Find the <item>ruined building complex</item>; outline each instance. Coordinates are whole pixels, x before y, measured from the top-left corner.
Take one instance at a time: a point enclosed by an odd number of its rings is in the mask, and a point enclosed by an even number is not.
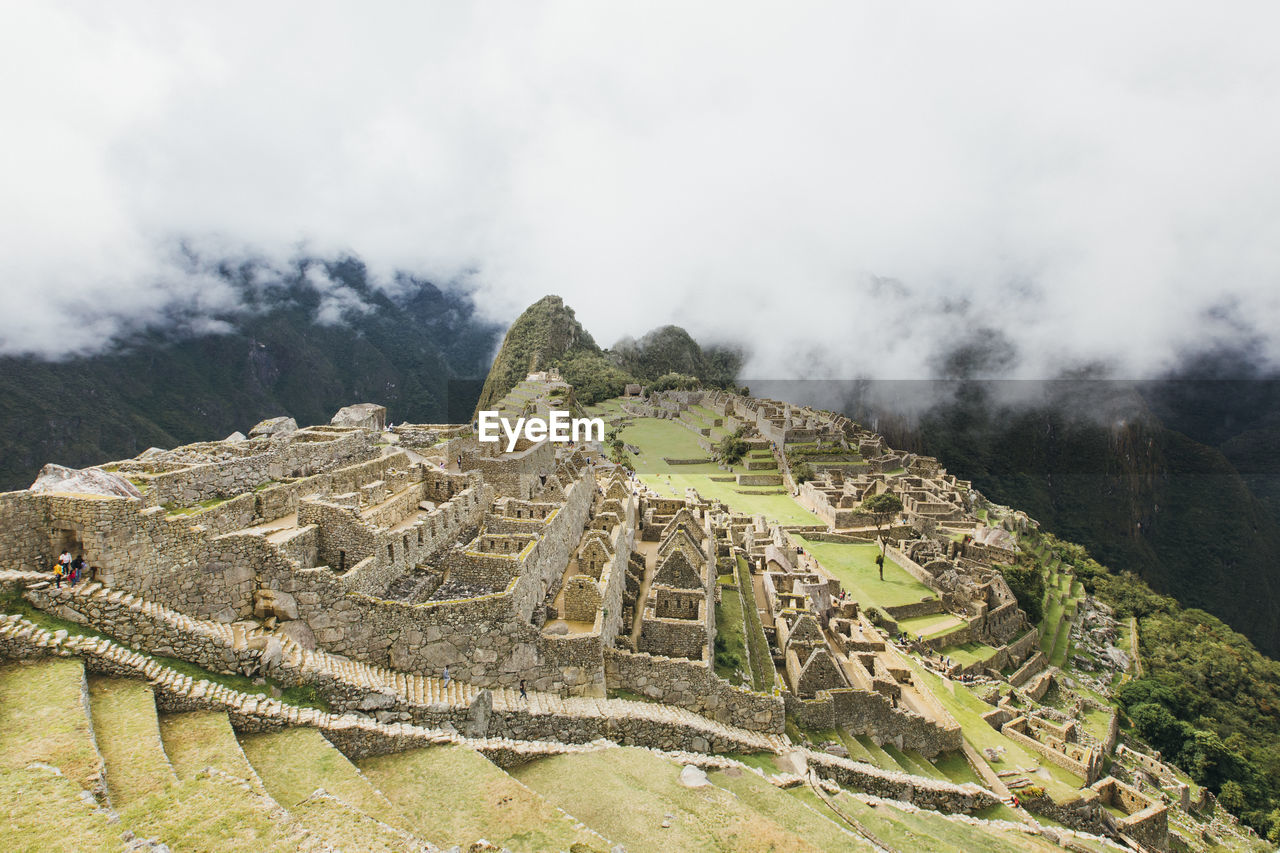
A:
[[[992,732],[1082,780],[1072,801],[1043,803],[1043,813],[1082,832],[1137,839],[1144,849],[1165,849],[1166,806],[1133,782],[1105,776],[1102,757],[1115,746],[1037,704],[1058,675],[997,566],[1014,559],[1028,518],[991,505],[932,459],[894,452],[880,438],[839,415],[718,392],[670,392],[623,399],[618,420],[658,418],[685,424],[711,453],[712,429],[740,431],[754,452],[732,479],[738,489],[790,490],[814,522],[789,526],[698,495],[664,496],[603,456],[601,446],[522,441],[512,452],[478,441],[469,425],[387,425],[381,406],[346,407],[327,425],[300,427],[285,417],[261,423],[247,435],[160,451],[78,472],[49,466],[30,489],[0,495],[0,582],[41,612],[100,631],[104,641],[53,635],[14,615],[0,626],[0,653],[7,657],[76,656],[93,672],[148,679],[163,710],[217,709],[242,733],[310,725],[352,759],[400,751],[444,737],[472,746],[504,767],[606,741],[685,754],[685,762],[719,767],[717,754],[765,752],[797,759],[827,783],[944,812],[969,814],[1012,802],[1018,775],[979,755],[927,679],[982,680],[994,694],[983,719]],[[816,553],[822,547],[875,548],[925,589],[917,600],[873,607],[850,590]],[[246,674],[283,687],[305,687],[324,699],[327,713],[301,712],[268,695],[244,697],[186,681],[138,655],[181,659],[216,674]],[[728,680],[715,669],[725,594],[742,601],[752,677]],[[786,734],[788,720],[807,731],[840,731],[919,763],[889,771],[841,748],[804,749]],[[505,410],[542,410],[572,394],[558,376],[532,376],[504,401]],[[864,500],[887,491],[900,497],[904,510],[881,530],[861,511]],[[82,557],[89,568],[79,585],[51,583],[49,569],[64,551]],[[954,753],[978,783],[928,774],[931,761]],[[813,476],[796,484],[786,448],[806,447]],[[968,644],[990,651],[972,660],[941,653]],[[902,629],[927,618],[947,627],[943,634]],[[710,416],[710,428],[688,416],[694,407]]]

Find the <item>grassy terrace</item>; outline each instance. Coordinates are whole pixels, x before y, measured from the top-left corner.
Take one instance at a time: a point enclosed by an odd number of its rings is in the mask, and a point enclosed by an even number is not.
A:
[[[738,555],[736,572],[740,590],[744,618],[745,640],[749,649],[754,687],[757,691],[768,692],[774,688],[777,678],[769,647],[757,609],[752,580],[747,562],[743,556]]]
[[[633,458],[634,467],[643,482],[662,495],[683,498],[686,488],[695,488],[704,498],[722,501],[733,511],[750,515],[761,514],[781,524],[816,524],[816,516],[801,506],[781,487],[740,487],[734,482],[716,482],[713,477],[725,478],[744,471],[743,465],[727,472],[711,462],[693,465],[668,465],[663,458],[684,459],[710,458],[711,454],[698,443],[697,436],[688,428],[666,419],[640,418],[620,430],[622,441],[640,448],[640,455]],[[771,494],[743,494],[743,488],[749,491],[775,491]]]
[[[744,675],[749,678],[743,616],[743,601],[735,585],[736,577],[726,574],[729,582],[720,584],[721,601],[715,605],[716,629],[714,667],[716,674],[731,684],[740,685],[744,684]]]
[[[982,661],[987,661],[997,653],[998,649],[976,641],[944,647],[940,653],[965,666]]]
[[[800,536],[803,546],[833,576],[840,580],[844,589],[865,607],[874,606],[895,606],[918,602],[923,599],[937,597],[933,590],[918,581],[891,559],[886,558],[884,566],[884,580],[880,581],[875,559],[879,547],[873,544],[846,544],[812,541]]]
[[[928,639],[938,636],[961,626],[965,623],[955,615],[947,613],[934,614],[909,618],[898,621],[899,628],[912,634],[922,636]]]
[[[979,751],[985,748],[1004,748],[1004,759],[991,765],[996,772],[1018,768],[1033,768],[1039,766],[1039,770],[1025,774],[1035,783],[1042,786],[1056,802],[1064,802],[1075,798],[1084,780],[1068,771],[1049,762],[993,729],[980,716],[992,708],[962,684],[944,680],[908,659],[916,682],[931,691],[961,726],[965,738]]]

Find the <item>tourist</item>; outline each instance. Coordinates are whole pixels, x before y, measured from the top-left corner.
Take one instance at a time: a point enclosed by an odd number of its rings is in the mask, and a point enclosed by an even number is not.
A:
[[[64,575],[69,572],[72,561],[72,554],[68,551],[64,551],[57,560],[63,568]]]
[[[61,589],[61,585],[66,569],[62,563],[59,562],[55,564],[54,571],[55,588]]]
[[[520,698],[525,701],[528,701],[528,696],[527,691],[526,682],[523,678],[519,683]]]

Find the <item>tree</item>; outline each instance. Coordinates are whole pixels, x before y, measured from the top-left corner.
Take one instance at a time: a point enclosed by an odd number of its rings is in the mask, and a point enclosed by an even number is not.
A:
[[[720,443],[717,449],[717,455],[722,462],[728,465],[736,465],[741,461],[750,448],[743,437],[743,430],[740,426],[735,432],[725,437]]]
[[[1043,601],[1045,593],[1045,582],[1038,565],[1028,555],[1019,554],[1015,563],[1010,565],[996,565],[1017,600],[1018,605],[1032,623],[1039,623],[1043,616]]]
[[[897,495],[890,493],[881,493],[866,499],[862,502],[861,510],[869,516],[876,529],[877,540],[881,540],[883,528],[892,521],[903,510],[903,503]]]
[[[1247,807],[1246,797],[1240,784],[1232,780],[1227,782],[1222,786],[1218,801],[1231,812],[1238,814]]]

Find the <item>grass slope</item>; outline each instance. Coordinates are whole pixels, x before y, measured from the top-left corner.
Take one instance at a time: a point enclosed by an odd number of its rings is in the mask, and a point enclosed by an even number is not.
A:
[[[270,793],[283,807],[289,808],[321,788],[350,805],[378,819],[395,825],[399,815],[384,796],[316,729],[298,727],[277,732],[244,735],[241,740],[244,753]]]
[[[9,664],[0,668],[0,767],[6,770],[21,769],[36,761],[58,768],[64,776],[86,790],[92,790],[101,783],[102,763],[96,748],[88,714],[84,702],[84,668],[78,659]]]
[[[865,607],[874,606],[895,606],[918,602],[928,598],[936,598],[936,593],[909,574],[891,559],[886,557],[884,565],[884,581],[880,580],[875,558],[879,550],[875,544],[848,544],[813,541],[800,537],[805,547],[832,575],[840,580],[844,589]]]
[[[480,838],[519,853],[569,849],[575,843],[592,850],[607,850],[613,845],[581,825],[476,752],[463,746],[446,745],[365,759],[358,764],[361,771],[385,794],[418,836],[439,845],[468,844]]]
[[[108,791],[113,805],[120,808],[149,795],[165,791],[178,781],[162,748],[153,691],[146,682],[128,679],[94,677],[89,680],[90,704],[95,735],[106,765]]]
[[[762,814],[730,792],[713,785],[691,789],[679,785],[680,766],[642,749],[619,748],[544,758],[515,769],[512,775],[634,853],[670,853],[674,851],[815,851],[820,849],[778,822]]]

